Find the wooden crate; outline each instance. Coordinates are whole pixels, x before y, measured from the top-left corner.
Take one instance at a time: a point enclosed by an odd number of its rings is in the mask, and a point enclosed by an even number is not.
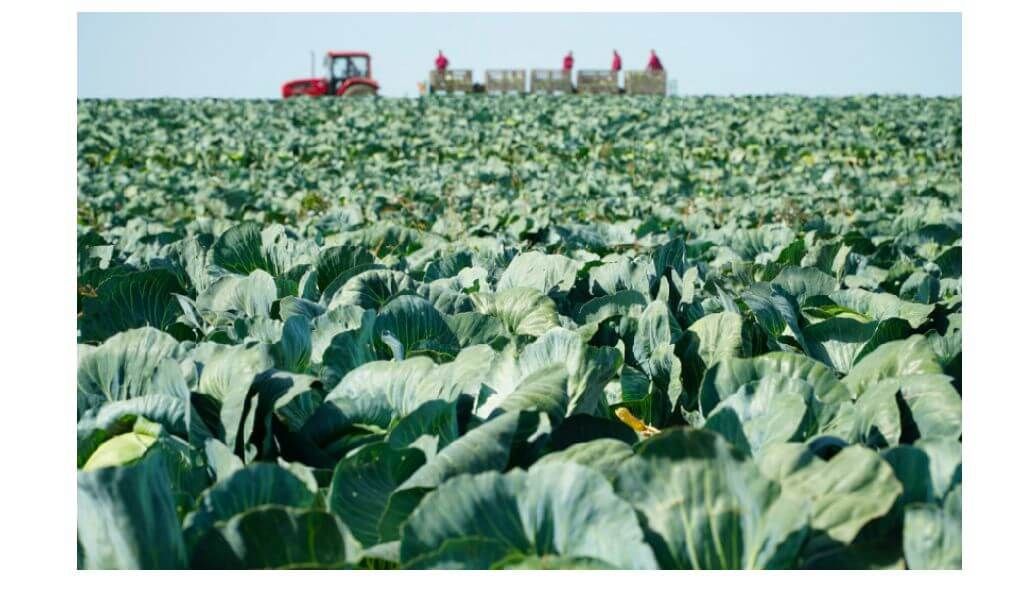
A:
[[[552,94],[560,92],[568,94],[573,92],[571,71],[558,69],[536,69],[531,70],[530,83],[530,93],[545,93]]]
[[[526,93],[526,71],[521,69],[514,69],[512,70],[486,70],[485,75],[485,88],[488,93]]]
[[[619,90],[617,73],[611,70],[580,70],[577,75],[577,83],[578,91],[582,94],[618,94]]]
[[[637,70],[635,71],[627,71],[625,79],[625,90],[626,94],[635,95],[659,95],[663,96],[667,94],[667,75],[665,71],[655,72],[644,70]]]
[[[473,91],[473,83],[472,70],[448,70],[444,71],[432,70],[429,77],[431,92],[444,92],[449,93],[460,92],[469,93]]]

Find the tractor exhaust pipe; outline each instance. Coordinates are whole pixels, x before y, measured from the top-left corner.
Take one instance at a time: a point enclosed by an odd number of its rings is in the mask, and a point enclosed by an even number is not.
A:
[[[312,50],[310,50],[310,64],[311,68],[310,75],[311,79],[316,77],[315,68],[315,52]]]

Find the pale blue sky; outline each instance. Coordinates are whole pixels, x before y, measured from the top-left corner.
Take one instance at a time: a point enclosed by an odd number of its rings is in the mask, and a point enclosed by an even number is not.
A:
[[[330,49],[360,49],[372,53],[374,73],[386,96],[416,96],[416,82],[425,78],[438,49],[444,49],[452,68],[473,68],[479,81],[485,68],[558,68],[565,51],[573,49],[577,68],[608,68],[613,47],[621,51],[626,69],[644,67],[650,48],[656,49],[681,94],[758,94],[781,93],[824,95],[879,93],[954,95],[961,94],[961,17],[954,13],[908,14],[641,14],[480,14],[458,13],[404,14],[286,14],[82,13],[78,23],[78,97],[217,97],[250,98],[277,97],[284,80],[309,76],[310,49],[317,53],[318,76],[323,53]]]

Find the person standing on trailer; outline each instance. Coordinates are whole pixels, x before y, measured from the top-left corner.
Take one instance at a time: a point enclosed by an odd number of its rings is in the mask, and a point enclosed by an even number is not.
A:
[[[437,71],[441,72],[445,72],[449,64],[449,59],[445,56],[441,50],[439,50],[437,58],[435,60],[435,66]]]
[[[620,94],[624,93],[624,88],[619,87],[619,73],[622,68],[622,62],[621,57],[617,50],[613,49],[613,54],[611,68],[612,76],[618,93]]]
[[[569,80],[569,86],[572,93],[576,93],[576,89],[572,82],[572,71],[574,64],[574,59],[571,49],[563,59],[563,73]]]
[[[650,53],[650,57],[647,66],[647,70],[653,72],[662,72],[663,68],[662,64],[655,51],[652,49]]]

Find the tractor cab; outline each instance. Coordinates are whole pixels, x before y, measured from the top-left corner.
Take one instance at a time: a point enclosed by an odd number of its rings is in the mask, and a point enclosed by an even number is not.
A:
[[[328,88],[328,94],[337,94],[338,89],[342,87],[346,81],[359,78],[364,79],[370,78],[370,59],[368,54],[341,52],[329,52],[325,58],[324,65],[329,75]]]
[[[327,72],[327,78],[308,78],[288,81],[282,87],[282,97],[286,98],[305,95],[310,96],[372,96],[377,94],[379,85],[372,77],[370,54],[364,52],[346,51],[331,51],[325,56],[324,65]]]

